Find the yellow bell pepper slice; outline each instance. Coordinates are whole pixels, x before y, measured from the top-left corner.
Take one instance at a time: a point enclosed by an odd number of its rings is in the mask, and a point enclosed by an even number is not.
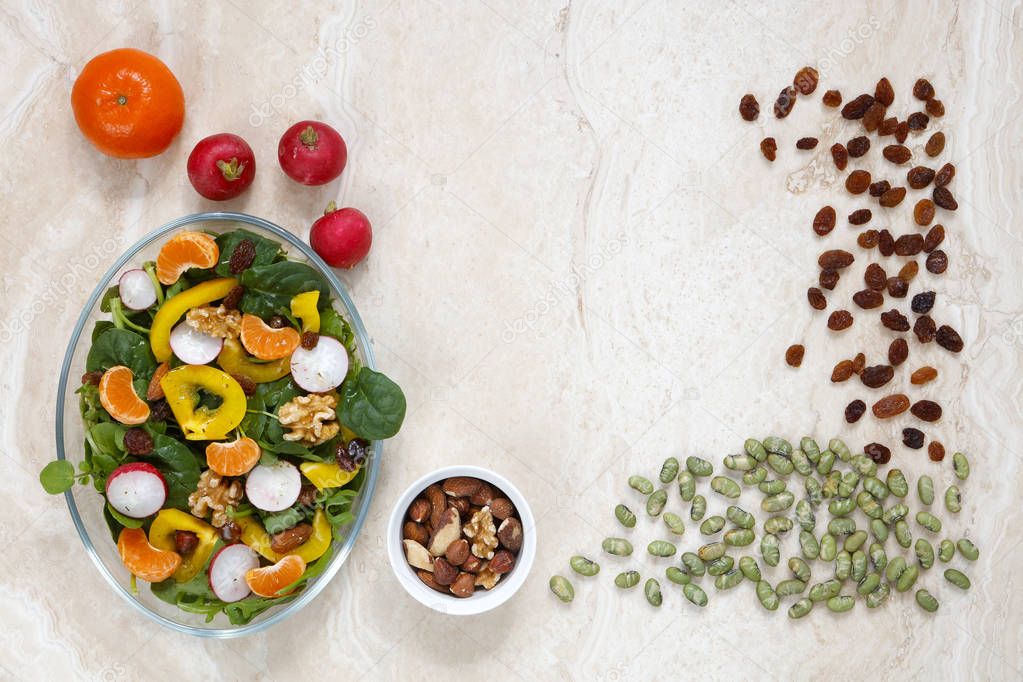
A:
[[[246,415],[247,399],[238,381],[220,369],[204,365],[183,365],[170,371],[159,381],[170,407],[187,440],[218,440],[227,438],[231,431],[237,428]],[[204,406],[196,407],[199,400],[199,388],[222,399],[219,407],[211,408]]]
[[[304,462],[298,466],[302,474],[319,490],[341,487],[348,483],[357,475],[359,468],[351,472],[341,469],[338,464],[330,462]]]
[[[210,557],[218,539],[217,530],[206,522],[186,512],[177,509],[169,508],[160,511],[152,522],[148,536],[150,544],[161,550],[176,551],[175,540],[175,531],[192,531],[198,538],[199,543],[194,551],[189,555],[182,555],[182,563],[172,576],[176,582],[186,582],[202,571]]]
[[[314,332],[318,333],[320,330],[320,315],[318,309],[319,290],[315,290],[299,294],[293,297],[290,303],[291,314],[302,322],[302,332]]]
[[[218,278],[201,283],[184,291],[169,299],[158,309],[151,326],[149,335],[152,351],[158,362],[165,362],[173,356],[169,338],[172,328],[189,309],[207,304],[224,297],[238,284],[236,278]]]
[[[308,564],[323,555],[330,546],[332,538],[332,529],[325,514],[321,509],[317,509],[312,522],[313,532],[306,542],[294,549],[284,554],[279,554],[271,549],[271,537],[265,530],[258,518],[254,516],[238,517],[233,520],[242,528],[241,540],[246,545],[268,560],[275,563],[285,556],[290,555],[296,555],[300,557]]]
[[[227,337],[224,341],[223,349],[217,358],[217,364],[231,375],[244,375],[256,383],[269,383],[282,378],[290,373],[290,356],[269,362],[258,362],[253,360],[244,350],[238,340]]]

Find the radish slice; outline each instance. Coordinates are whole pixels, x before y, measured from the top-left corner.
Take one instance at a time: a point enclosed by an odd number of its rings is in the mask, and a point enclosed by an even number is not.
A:
[[[205,365],[216,359],[223,347],[224,340],[198,331],[186,322],[181,322],[170,333],[170,345],[175,355],[184,362],[188,364]]]
[[[148,273],[141,269],[133,269],[127,271],[120,277],[118,287],[120,299],[125,306],[132,310],[146,310],[157,302],[157,293],[154,285]]]
[[[291,355],[291,369],[293,378],[297,385],[309,392],[318,393],[329,391],[342,383],[348,371],[349,359],[346,349],[336,338],[321,335],[314,349],[308,350],[300,346]]]
[[[118,466],[107,478],[105,489],[107,499],[111,506],[120,513],[132,518],[145,518],[160,510],[167,498],[168,490],[165,480],[158,470],[149,463],[137,462]]]
[[[282,460],[272,465],[258,465],[249,472],[246,482],[246,494],[250,502],[258,509],[271,512],[281,511],[290,507],[296,502],[301,490],[301,479],[299,471],[294,465]]]
[[[246,545],[239,543],[225,546],[216,553],[211,560],[208,571],[210,588],[218,599],[225,602],[234,602],[242,599],[249,595],[251,591],[246,582],[245,577],[247,571],[259,567],[259,559],[257,554]]]

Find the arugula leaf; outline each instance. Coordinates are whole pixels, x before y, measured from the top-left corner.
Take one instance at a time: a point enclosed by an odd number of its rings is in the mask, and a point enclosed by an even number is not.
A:
[[[354,516],[351,511],[352,502],[357,495],[361,486],[361,482],[354,488],[346,487],[326,490],[318,493],[317,498],[328,520],[333,527],[338,528],[347,524],[354,520]]]
[[[283,252],[279,243],[244,229],[238,229],[217,236],[215,240],[218,244],[220,255],[219,263],[215,266],[215,271],[218,276],[225,277],[233,276],[228,265],[238,243],[245,239],[251,240],[255,247],[255,258],[252,265],[257,266],[272,264]]]
[[[174,438],[159,433],[148,428],[154,442],[153,451],[146,458],[158,460],[153,464],[164,475],[168,488],[168,498],[164,506],[188,509],[187,497],[197,488],[200,472],[200,464],[197,455],[187,446]]]
[[[117,365],[123,365],[131,369],[136,378],[150,377],[155,370],[156,362],[151,352],[149,343],[146,338],[130,330],[110,328],[102,332],[90,348],[86,362],[86,371],[105,370]]]
[[[290,301],[297,294],[314,290],[320,290],[320,301],[329,301],[329,289],[325,280],[317,271],[307,264],[293,261],[282,261],[270,264],[251,267],[242,273],[239,283],[246,289],[239,308],[244,312],[257,315],[265,319],[277,314],[284,315],[290,313]]]
[[[277,512],[270,512],[262,513],[261,516],[265,530],[269,535],[274,535],[282,531],[293,527],[309,518],[306,506],[296,503],[295,505],[287,509]]]
[[[46,492],[50,494],[59,494],[68,490],[73,486],[75,479],[75,475],[74,466],[66,460],[56,460],[48,463],[42,470],[39,475],[40,482]]]
[[[341,401],[337,414],[340,421],[359,436],[371,440],[377,440],[389,438],[396,434],[400,428],[406,412],[406,399],[399,386],[383,374],[362,366],[353,379],[343,382]]]

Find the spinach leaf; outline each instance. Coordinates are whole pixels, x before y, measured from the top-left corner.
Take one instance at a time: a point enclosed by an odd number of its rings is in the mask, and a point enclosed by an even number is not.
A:
[[[278,442],[258,441],[261,448],[266,452],[274,453],[278,455],[285,455],[315,461],[322,461],[321,457],[318,456],[306,446],[294,441],[282,440]]]
[[[238,229],[217,236],[215,240],[219,246],[220,258],[215,270],[217,275],[223,277],[233,276],[229,266],[230,260],[238,243],[245,239],[251,240],[255,247],[255,258],[252,265],[259,266],[271,264],[283,253],[279,243],[244,229]]]
[[[111,328],[103,331],[90,348],[86,362],[86,371],[105,370],[117,365],[123,365],[131,369],[136,378],[149,378],[155,370],[156,362],[150,350],[150,346],[146,338],[132,331],[124,329]]]
[[[263,402],[267,412],[273,412],[279,407],[300,394],[300,390],[288,376],[276,381],[258,385],[255,396],[259,397]]]
[[[247,413],[240,425],[241,431],[247,436],[257,441],[261,439],[265,430],[268,417],[261,413],[266,411],[266,406],[264,401],[258,393],[248,398],[247,403]]]
[[[200,463],[197,455],[188,447],[180,441],[150,429],[150,433],[154,442],[153,452],[145,457],[155,460],[154,465],[164,475],[168,488],[168,498],[165,506],[188,510],[187,497],[196,489],[200,474]]]
[[[106,511],[122,526],[126,528],[140,528],[146,523],[147,519],[143,518],[133,518],[122,514],[112,507],[108,501]]]
[[[113,422],[100,422],[89,429],[89,434],[91,438],[91,445],[101,453],[114,457],[122,457],[125,453],[124,439],[128,428],[121,424]]]
[[[382,373],[376,372],[363,366],[352,379],[346,380],[342,386],[341,403],[337,411],[339,420],[359,436],[371,440],[377,440],[389,438],[396,434],[400,428],[406,412],[406,399],[400,387]]]
[[[91,336],[91,341],[94,343],[102,333],[109,329],[115,328],[113,322],[106,320],[100,320],[95,323]]]
[[[317,271],[307,264],[293,261],[281,261],[272,264],[255,266],[244,271],[240,278],[240,284],[246,288],[240,306],[243,312],[257,315],[263,318],[268,318],[276,314],[290,314],[290,301],[297,294],[319,289],[321,302],[329,301],[329,289],[325,280]]]

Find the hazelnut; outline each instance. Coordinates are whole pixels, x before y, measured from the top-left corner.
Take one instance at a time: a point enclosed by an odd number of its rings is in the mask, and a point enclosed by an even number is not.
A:
[[[445,480],[442,485],[443,492],[450,497],[469,497],[476,493],[484,483],[478,479],[470,477],[453,477]]]
[[[499,550],[488,564],[488,568],[492,571],[498,574],[504,574],[509,572],[515,565],[515,557],[509,550]]]
[[[452,542],[447,548],[445,552],[445,557],[449,563],[455,566],[460,566],[464,564],[470,553],[468,541],[464,537]]]
[[[516,553],[521,549],[523,538],[523,531],[521,523],[518,519],[512,517],[504,520],[498,528],[497,533],[498,540],[503,547],[512,552]]]
[[[409,539],[424,545],[429,541],[429,534],[425,528],[421,525],[408,520],[403,527],[403,539]]]
[[[457,577],[449,588],[451,593],[455,596],[461,598],[466,598],[471,596],[475,590],[475,578],[471,573],[460,572]]]
[[[415,523],[423,523],[430,515],[432,508],[428,500],[421,497],[415,499],[411,504],[408,511],[408,518]]]
[[[500,497],[492,500],[490,505],[491,514],[496,518],[500,520],[506,519],[512,516],[515,512],[514,505],[506,498]]]
[[[477,490],[477,491],[470,496],[470,501],[473,506],[480,507],[487,506],[494,498],[495,493],[493,487],[487,483],[483,482]]]
[[[459,569],[453,566],[442,557],[434,559],[433,570],[434,581],[441,585],[448,586],[454,583],[459,573]]]
[[[483,560],[470,553],[470,554],[460,567],[462,570],[473,574],[477,573],[483,568],[484,564]]]

